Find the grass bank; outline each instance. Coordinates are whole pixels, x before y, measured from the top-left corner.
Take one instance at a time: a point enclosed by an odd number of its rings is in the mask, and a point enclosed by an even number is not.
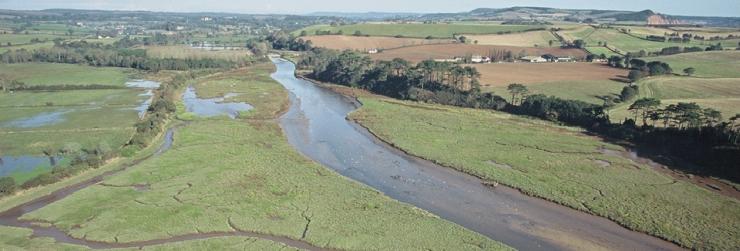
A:
[[[624,151],[621,147],[604,142],[595,137],[587,136],[579,128],[558,126],[545,121],[535,120],[493,111],[476,110],[372,98],[362,98],[363,107],[350,116],[385,140],[410,153],[485,179],[517,188],[528,194],[548,199],[581,210],[609,218],[629,228],[641,231],[673,241],[689,248],[730,250],[740,248],[740,240],[734,237],[739,234],[737,226],[740,221],[740,205],[737,200],[719,195],[689,183],[672,178],[648,167],[602,150]]]

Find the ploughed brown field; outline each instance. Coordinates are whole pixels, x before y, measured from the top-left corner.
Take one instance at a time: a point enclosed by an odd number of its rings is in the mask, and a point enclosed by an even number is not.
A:
[[[450,39],[430,39],[408,38],[382,37],[347,36],[343,35],[322,35],[318,36],[305,36],[300,38],[311,41],[315,47],[322,47],[331,49],[344,50],[348,49],[353,50],[360,50],[365,51],[371,49],[387,49],[418,45],[437,44],[447,44],[455,42]]]
[[[604,64],[596,63],[587,63],[502,63],[480,64],[470,65],[475,67],[481,74],[480,82],[482,86],[505,86],[512,83],[528,84],[553,82],[573,80],[573,81],[623,79],[627,74],[627,70],[610,67]]]
[[[467,55],[477,55],[486,56],[490,55],[495,51],[510,51],[516,56],[523,50],[527,56],[539,56],[547,54],[564,57],[565,56],[577,58],[583,58],[587,55],[585,51],[578,49],[546,48],[523,47],[490,45],[458,44],[437,44],[433,45],[425,45],[399,48],[386,50],[380,53],[370,55],[374,60],[391,60],[395,58],[402,58],[412,62],[418,62],[429,59],[450,59],[456,57],[464,57]]]

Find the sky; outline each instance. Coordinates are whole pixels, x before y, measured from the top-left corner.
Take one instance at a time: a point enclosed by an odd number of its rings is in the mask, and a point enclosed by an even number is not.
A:
[[[740,17],[740,0],[581,0],[420,0],[414,1],[392,0],[353,1],[349,0],[197,0],[0,0],[0,9],[33,10],[55,8],[84,9],[165,11],[178,12],[219,12],[242,13],[303,14],[320,11],[363,12],[373,11],[386,12],[417,12],[421,13],[444,12],[461,12],[483,7],[492,8],[500,8],[516,6],[530,6],[585,9],[631,10],[635,11],[650,9],[660,13],[678,15],[711,16],[721,16]]]

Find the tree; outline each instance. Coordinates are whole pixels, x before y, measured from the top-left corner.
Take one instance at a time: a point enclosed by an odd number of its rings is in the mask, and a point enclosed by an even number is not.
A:
[[[629,108],[629,110],[635,112],[635,121],[637,118],[637,114],[641,114],[643,125],[647,125],[647,120],[650,116],[650,114],[654,112],[661,104],[660,100],[653,98],[642,98],[635,101]]]
[[[636,82],[640,79],[643,78],[643,74],[641,71],[635,70],[630,70],[628,74],[628,77],[632,83]]]
[[[584,40],[578,39],[574,41],[573,42],[574,47],[581,49],[582,49],[586,46],[586,42]]]
[[[15,190],[16,188],[16,184],[14,178],[10,177],[1,177],[0,180],[0,195],[8,195],[12,194]]]
[[[623,102],[631,99],[636,96],[639,92],[638,91],[638,87],[636,86],[625,86],[621,92],[620,94],[620,98]]]
[[[695,68],[691,67],[690,67],[683,69],[683,72],[688,76],[692,76],[695,72]]]
[[[528,88],[521,84],[513,83],[509,85],[508,84],[507,90],[511,93],[512,97],[511,103],[516,106],[517,101],[517,97],[519,97],[520,103],[519,101],[520,105],[523,98],[528,92]]]

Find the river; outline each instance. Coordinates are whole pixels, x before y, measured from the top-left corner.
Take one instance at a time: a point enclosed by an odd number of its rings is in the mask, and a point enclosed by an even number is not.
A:
[[[484,185],[480,179],[408,155],[380,141],[359,125],[346,119],[348,113],[358,108],[357,101],[295,77],[295,67],[293,63],[279,58],[272,58],[278,70],[271,76],[290,91],[291,106],[288,112],[281,117],[280,123],[290,143],[303,154],[349,178],[370,186],[397,200],[414,205],[467,228],[521,250],[581,250],[585,249],[638,250],[676,250],[681,248],[672,243],[641,233],[629,230],[611,221],[550,202],[527,196],[514,189],[502,186],[494,188]]]

